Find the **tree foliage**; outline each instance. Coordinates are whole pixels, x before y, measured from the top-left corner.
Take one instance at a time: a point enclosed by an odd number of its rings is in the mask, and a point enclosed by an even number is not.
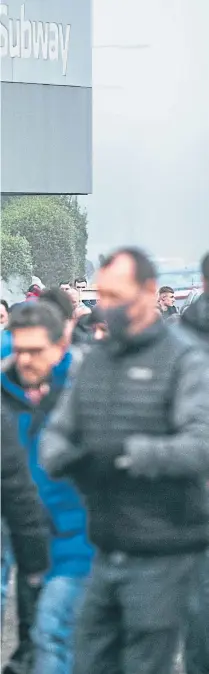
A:
[[[1,272],[2,278],[6,281],[12,276],[22,276],[25,280],[29,282],[32,274],[32,262],[30,246],[26,238],[18,235],[14,236],[2,230],[1,239],[1,247],[2,251],[1,266]]]
[[[85,275],[85,267],[87,247],[88,236],[87,229],[87,214],[86,210],[82,211],[78,203],[77,197],[67,196],[62,196],[62,203],[69,213],[72,219],[75,233],[75,247],[76,253],[75,262],[74,277],[70,276],[70,281],[74,282],[73,281],[77,276],[81,276]]]
[[[27,240],[31,252],[33,273],[41,278],[46,285],[55,284],[66,278],[74,279],[77,274],[83,274],[85,270],[85,262],[87,238],[87,218],[86,213],[81,211],[76,198],[71,197],[41,196],[26,196],[19,198],[12,198],[4,207],[2,213],[2,231],[13,238]],[[8,272],[4,265],[4,274]]]

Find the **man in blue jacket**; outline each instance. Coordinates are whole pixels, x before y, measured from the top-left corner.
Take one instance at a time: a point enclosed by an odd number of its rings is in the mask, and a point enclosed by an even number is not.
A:
[[[67,674],[71,673],[73,654],[73,634],[77,604],[82,598],[86,577],[89,573],[92,555],[92,550],[88,543],[86,533],[86,514],[77,491],[70,483],[64,481],[60,483],[53,481],[39,463],[39,436],[47,422],[47,418],[54,407],[64,386],[70,381],[68,375],[72,357],[66,349],[66,321],[61,308],[41,299],[36,303],[26,303],[14,310],[10,322],[10,330],[12,334],[15,359],[15,365],[2,375],[2,394],[9,399],[11,407],[15,410],[21,443],[26,449],[32,477],[37,487],[46,512],[51,534],[51,566],[39,602],[36,623],[33,630],[33,641],[35,645],[35,661],[32,674],[38,674],[42,671],[46,674]],[[4,671],[15,672],[14,661]]]

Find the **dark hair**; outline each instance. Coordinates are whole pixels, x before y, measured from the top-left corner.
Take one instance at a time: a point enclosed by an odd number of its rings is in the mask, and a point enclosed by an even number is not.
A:
[[[63,313],[59,308],[51,303],[44,301],[40,300],[33,303],[24,303],[18,306],[13,309],[9,323],[9,328],[12,333],[17,329],[28,328],[42,327],[46,329],[50,340],[53,343],[57,343],[62,338],[64,330],[65,324]]]
[[[35,291],[39,290],[41,294],[41,289],[39,285],[37,284],[33,284],[31,285],[30,285],[27,292],[33,293]]]
[[[72,302],[69,295],[60,288],[55,287],[48,290],[43,291],[41,297],[41,301],[45,301],[50,303],[59,308],[63,315],[65,320],[71,319],[73,315],[73,307]]]
[[[60,289],[62,285],[71,285],[69,281],[69,280],[64,281],[66,280],[62,281],[59,283],[59,287]]]
[[[168,286],[164,286],[159,289],[159,293],[160,295],[164,294],[168,294],[169,293],[174,294],[174,289]]]
[[[203,277],[208,283],[209,281],[209,253],[207,253],[204,257],[201,263],[201,269]]]
[[[87,285],[87,279],[84,277],[80,277],[76,278],[74,282],[74,286],[76,286],[77,283],[81,284],[82,283],[86,283]]]
[[[7,312],[9,313],[9,306],[6,300],[2,299],[1,299],[0,303],[4,306]]]
[[[157,271],[155,265],[145,253],[139,249],[134,247],[128,247],[119,249],[109,256],[103,260],[100,268],[106,268],[112,264],[119,256],[123,255],[127,255],[132,259],[135,264],[135,273],[136,279],[139,284],[144,284],[148,279],[157,279]]]

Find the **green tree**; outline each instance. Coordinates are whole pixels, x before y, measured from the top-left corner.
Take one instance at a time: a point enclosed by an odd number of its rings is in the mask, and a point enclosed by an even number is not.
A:
[[[24,280],[29,282],[32,274],[32,262],[30,246],[26,238],[18,235],[14,236],[2,230],[1,237],[1,247],[2,251],[1,264],[1,276],[6,282],[12,276],[22,276]]]
[[[77,273],[84,274],[87,236],[87,221],[86,214],[82,213],[75,200],[62,198],[54,196],[25,196],[20,199],[12,198],[5,206],[2,212],[2,229],[13,237],[25,237],[30,245],[32,259],[33,273],[41,278],[45,284],[55,284],[66,278],[74,278]]]
[[[87,226],[87,214],[86,210],[82,211],[81,207],[79,206],[77,197],[71,196],[62,196],[62,204],[67,210],[70,214],[73,221],[74,228],[75,234],[75,245],[76,253],[75,264],[74,277],[71,276],[70,279],[73,283],[75,277],[80,275],[81,276],[85,275],[86,262],[87,244],[88,239]]]

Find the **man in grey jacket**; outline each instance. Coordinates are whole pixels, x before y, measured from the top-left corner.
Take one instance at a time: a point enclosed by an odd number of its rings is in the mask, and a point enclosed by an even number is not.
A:
[[[136,674],[136,670],[148,674],[170,674],[180,635],[185,626],[188,595],[196,561],[208,545],[208,522],[205,489],[205,478],[209,471],[209,370],[205,356],[190,338],[173,330],[156,317],[156,271],[151,261],[138,249],[125,249],[116,253],[106,260],[98,275],[98,289],[101,308],[108,327],[109,337],[95,345],[85,359],[71,393],[66,393],[46,432],[42,460],[53,477],[72,477],[85,498],[88,506],[90,538],[99,550],[79,623],[75,674]]]

